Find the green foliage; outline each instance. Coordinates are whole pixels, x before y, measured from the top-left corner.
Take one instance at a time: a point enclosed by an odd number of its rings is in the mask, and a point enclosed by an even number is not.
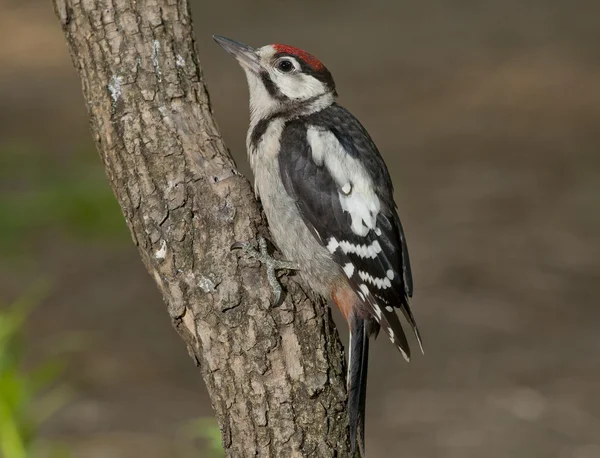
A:
[[[10,148],[0,152],[0,248],[4,250],[21,251],[25,248],[27,237],[47,230],[57,230],[69,236],[103,239],[126,239],[127,233],[125,223],[115,198],[110,188],[101,163],[97,156],[90,153],[77,155],[75,159],[62,160],[55,156],[17,148]]]
[[[23,327],[34,306],[39,302],[41,290],[39,288],[11,305],[0,309],[0,456],[7,458],[64,457],[68,455],[56,445],[41,443],[36,436],[40,425],[61,406],[65,403],[68,393],[64,387],[54,385],[63,369],[63,361],[56,360],[48,361],[40,366],[28,371],[23,370],[24,347],[23,342]]]
[[[215,419],[211,417],[201,417],[188,422],[183,429],[183,433],[186,439],[184,442],[192,442],[199,439],[203,441],[206,452],[203,456],[206,458],[221,458],[225,456],[221,440],[221,432]],[[194,451],[196,447],[191,447],[191,450],[183,454],[184,457],[191,456],[197,456],[197,452]]]

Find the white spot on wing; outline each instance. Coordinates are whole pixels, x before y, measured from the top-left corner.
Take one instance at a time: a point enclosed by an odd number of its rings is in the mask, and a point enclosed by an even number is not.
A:
[[[379,243],[376,239],[371,245],[356,245],[351,243],[347,241],[340,241],[339,244],[345,254],[354,253],[363,258],[375,258],[382,250]]]
[[[333,238],[330,238],[327,246],[328,250],[333,254],[337,249],[340,245],[336,239],[332,237]]]
[[[350,194],[352,190],[352,186],[350,183],[346,183],[342,188],[342,192],[346,195],[348,195]]]
[[[375,253],[376,254],[380,253],[382,250],[380,245],[378,241],[376,239],[372,244],[371,246]]]
[[[352,277],[352,276],[354,273],[354,265],[351,263],[346,263],[343,268],[344,272],[348,278]]]
[[[389,313],[393,312],[393,308],[391,306],[387,306],[385,307],[386,311],[391,312]]]
[[[391,287],[391,281],[387,278],[381,278],[372,276],[366,272],[359,270],[358,274],[361,279],[365,282],[371,283],[375,286],[380,289],[385,289]]]
[[[394,277],[394,273],[390,268],[386,273],[387,276],[391,281]]]
[[[389,301],[382,296],[378,294],[375,294],[375,295],[379,301],[380,301],[386,304],[389,304]]]
[[[382,314],[380,307],[375,303],[373,305],[373,309],[375,313],[375,316],[378,322],[381,320]]]

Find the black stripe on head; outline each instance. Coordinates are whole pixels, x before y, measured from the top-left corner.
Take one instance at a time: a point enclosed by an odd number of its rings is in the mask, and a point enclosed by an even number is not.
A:
[[[260,73],[260,77],[263,84],[270,96],[278,100],[284,100],[288,98],[280,92],[279,88],[275,84],[267,72],[264,71]]]

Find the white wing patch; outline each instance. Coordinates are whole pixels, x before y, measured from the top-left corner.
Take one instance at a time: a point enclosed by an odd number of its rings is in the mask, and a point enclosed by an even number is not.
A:
[[[351,218],[351,228],[354,233],[361,236],[366,236],[371,229],[376,229],[376,222],[380,207],[380,202],[375,192],[370,178],[362,165],[348,154],[331,131],[320,129],[316,127],[308,127],[307,132],[307,139],[312,151],[313,160],[318,165],[325,165],[338,185],[340,190],[338,194],[342,209],[348,212]]]

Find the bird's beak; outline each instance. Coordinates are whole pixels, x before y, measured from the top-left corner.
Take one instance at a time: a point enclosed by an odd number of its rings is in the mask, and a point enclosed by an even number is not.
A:
[[[242,67],[249,69],[256,73],[260,72],[262,67],[261,67],[258,54],[257,54],[256,49],[249,46],[222,36],[213,35],[213,39],[227,52],[235,57]]]

